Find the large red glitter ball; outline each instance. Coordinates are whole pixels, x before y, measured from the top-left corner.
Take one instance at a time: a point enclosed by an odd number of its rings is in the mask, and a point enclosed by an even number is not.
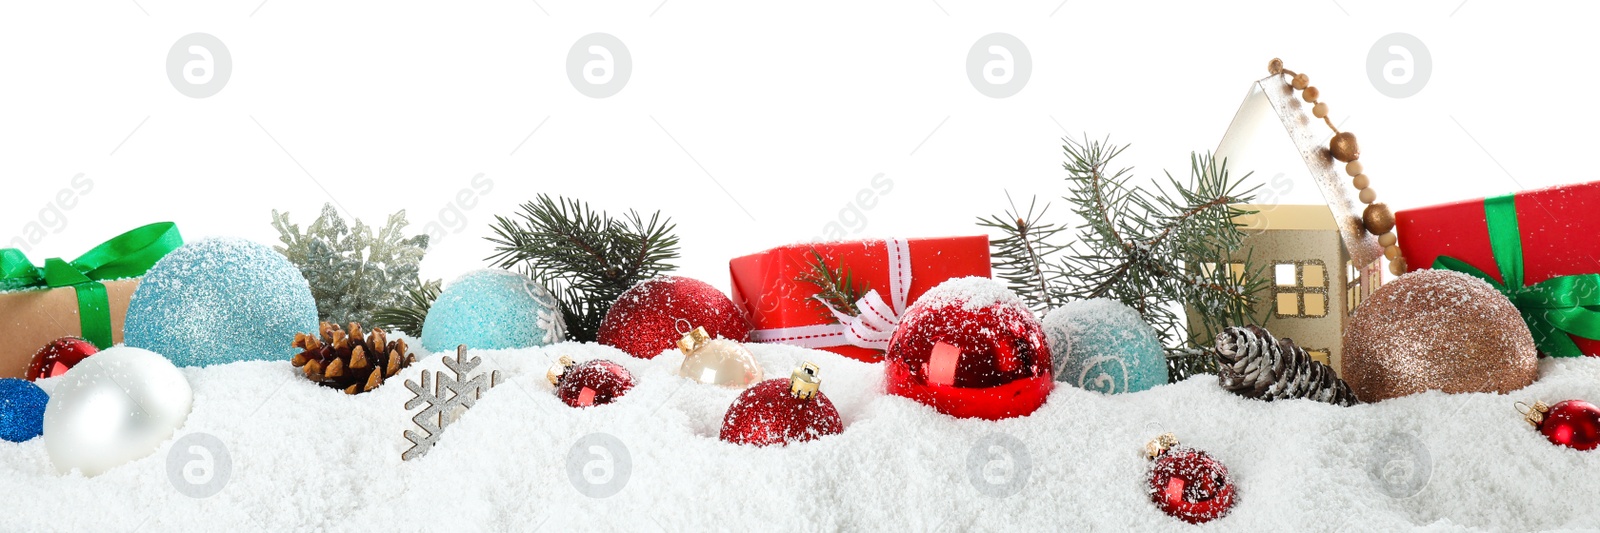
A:
[[[1225,466],[1205,452],[1179,444],[1156,458],[1148,480],[1151,500],[1166,514],[1192,524],[1204,523],[1225,516],[1236,502],[1236,488]]]
[[[737,444],[750,444],[758,446],[780,445],[813,440],[822,436],[842,433],[843,426],[837,410],[829,399],[820,391],[811,399],[796,398],[790,391],[791,379],[772,379],[761,382],[742,392],[729,408],[720,433],[721,440]]]
[[[690,328],[703,327],[713,336],[740,342],[747,342],[752,326],[728,296],[709,284],[690,278],[674,276],[663,276],[641,282],[623,293],[608,311],[599,328],[597,338],[599,343],[615,347],[635,357],[650,360],[664,351],[675,347],[677,342]]]
[[[83,360],[97,353],[99,349],[92,343],[80,337],[70,336],[60,338],[50,343],[35,353],[27,369],[25,376],[28,381],[60,376]]]
[[[888,393],[907,397],[955,417],[995,420],[1030,414],[1044,404],[1053,387],[1051,353],[1039,321],[1015,294],[991,279],[974,277],[950,280],[927,292],[907,310],[890,342],[885,366]]]
[[[1543,421],[1538,426],[1539,431],[1552,442],[1579,450],[1591,450],[1600,445],[1600,408],[1584,400],[1566,400],[1551,406]]]
[[[560,400],[573,407],[585,407],[608,404],[623,396],[634,385],[631,373],[625,368],[613,362],[605,360],[590,360],[575,365],[563,374],[555,391]]]

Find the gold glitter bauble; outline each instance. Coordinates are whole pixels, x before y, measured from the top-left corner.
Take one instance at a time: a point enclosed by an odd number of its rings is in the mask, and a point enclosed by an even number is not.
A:
[[[1430,390],[1458,393],[1483,392],[1508,393],[1531,384],[1538,376],[1536,348],[1528,328],[1512,303],[1486,282],[1458,272],[1439,270],[1418,270],[1385,285],[1361,303],[1350,320],[1343,337],[1342,377],[1363,402],[1373,402]]]

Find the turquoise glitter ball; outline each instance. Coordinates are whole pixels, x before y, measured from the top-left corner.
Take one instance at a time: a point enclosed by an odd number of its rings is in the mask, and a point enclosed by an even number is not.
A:
[[[213,238],[187,244],[165,256],[143,277],[130,302],[124,329],[124,344],[164,355],[177,366],[204,366],[250,360],[287,360],[298,351],[290,347],[296,333],[318,331],[317,309],[308,284],[298,269],[283,256],[267,246],[236,238]]]
[[[1117,301],[1106,299],[1091,299],[1070,302],[1052,311],[1044,318],[1043,325],[1053,354],[1057,354],[1054,361],[1056,379],[1089,390],[1110,394],[1142,391],[1168,382],[1165,353],[1157,333],[1136,311]]]
[[[527,276],[500,269],[485,269],[467,273],[446,286],[428,312],[423,326],[422,343],[424,348],[434,353],[450,351],[463,344],[474,349],[498,349],[521,348],[552,344],[565,340],[563,317],[557,299]]]
[[[23,442],[43,434],[43,419],[49,397],[40,387],[29,381],[13,378],[0,379],[0,439],[12,442]]]

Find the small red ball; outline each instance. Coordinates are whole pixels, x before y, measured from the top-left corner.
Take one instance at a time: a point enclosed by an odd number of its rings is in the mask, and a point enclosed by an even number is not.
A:
[[[558,397],[569,406],[580,408],[611,403],[625,394],[634,385],[631,373],[625,368],[613,362],[605,360],[591,360],[574,365],[562,375],[555,391]]]
[[[1179,445],[1169,449],[1156,458],[1149,477],[1149,488],[1151,500],[1166,514],[1192,524],[1204,523],[1225,516],[1236,502],[1236,488],[1225,466],[1205,452],[1190,447]]]
[[[1539,431],[1553,443],[1562,445],[1579,450],[1591,450],[1600,445],[1600,408],[1584,400],[1568,400],[1557,403],[1551,407],[1538,427]]]
[[[25,377],[30,381],[59,376],[63,374],[83,360],[97,353],[99,349],[92,343],[80,337],[68,336],[53,341],[35,353],[27,369]]]
[[[689,328],[703,327],[713,336],[740,342],[747,342],[751,328],[746,318],[726,294],[706,283],[686,277],[664,276],[641,282],[622,294],[607,313],[598,330],[597,339],[599,343],[615,347],[635,357],[651,359],[674,346]],[[687,325],[680,324],[679,320],[687,321]]]
[[[838,412],[830,400],[820,391],[811,399],[801,399],[790,393],[791,379],[770,379],[759,383],[741,393],[728,410],[719,436],[721,440],[737,444],[750,444],[758,446],[783,445],[794,442],[810,441],[822,436],[842,433],[843,426]]]
[[[1039,320],[1015,295],[997,282],[986,278],[963,278],[948,281],[928,292],[907,310],[890,342],[885,367],[888,393],[910,398],[951,416],[994,420],[1030,414],[1044,404],[1053,387],[1051,354]]]

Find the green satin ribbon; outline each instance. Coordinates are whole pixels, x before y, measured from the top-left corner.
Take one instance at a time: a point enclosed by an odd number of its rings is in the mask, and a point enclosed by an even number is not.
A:
[[[1491,250],[1501,274],[1501,281],[1460,260],[1446,256],[1439,256],[1432,268],[1451,270],[1468,274],[1488,282],[1508,298],[1521,313],[1541,352],[1554,357],[1576,357],[1584,355],[1568,334],[1591,339],[1600,339],[1600,273],[1555,277],[1530,286],[1524,285],[1523,254],[1521,237],[1513,194],[1485,199],[1484,204]]]
[[[113,340],[109,303],[104,281],[143,276],[159,259],[184,244],[176,225],[170,222],[160,222],[137,228],[102,243],[70,262],[57,258],[46,259],[44,266],[36,268],[20,250],[12,248],[0,249],[0,290],[74,287],[78,301],[82,337],[103,349],[112,346]]]

